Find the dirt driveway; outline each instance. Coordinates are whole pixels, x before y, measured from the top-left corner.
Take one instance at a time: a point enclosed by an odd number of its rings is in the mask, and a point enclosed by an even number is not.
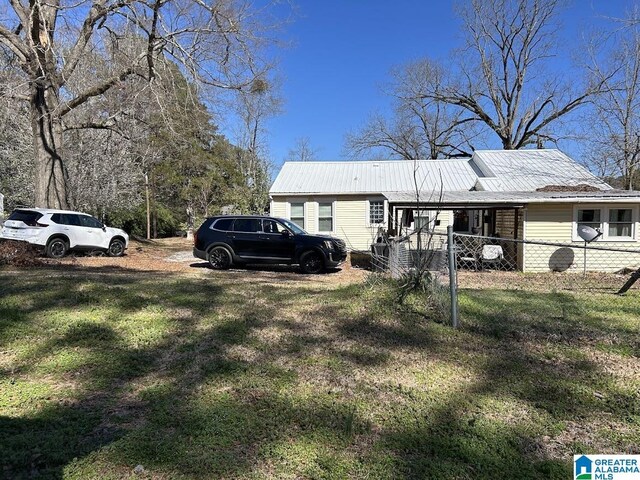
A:
[[[129,273],[143,272],[165,274],[171,273],[185,275],[224,276],[241,282],[256,280],[277,282],[282,281],[313,281],[313,283],[342,284],[358,283],[363,280],[366,274],[365,270],[354,268],[346,264],[340,268],[320,275],[307,275],[300,273],[296,267],[275,265],[253,265],[226,271],[216,271],[209,268],[207,263],[193,256],[192,251],[193,244],[184,238],[169,238],[145,242],[131,241],[126,255],[119,258],[112,258],[104,256],[71,255],[61,260],[42,260],[48,265],[65,270],[69,268],[76,269],[114,272]]]

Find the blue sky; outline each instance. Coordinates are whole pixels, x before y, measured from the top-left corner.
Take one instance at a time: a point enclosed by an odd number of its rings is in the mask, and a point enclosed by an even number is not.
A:
[[[451,1],[367,0],[299,0],[297,4],[299,12],[298,18],[282,32],[283,39],[292,43],[291,47],[278,52],[280,60],[280,72],[283,79],[284,112],[269,123],[269,136],[270,156],[278,167],[298,137],[309,137],[319,159],[326,160],[344,159],[346,155],[343,147],[345,134],[362,126],[372,111],[384,111],[388,100],[380,93],[380,85],[388,79],[388,72],[394,66],[426,56],[433,58],[446,58],[451,50],[461,44],[460,24]],[[607,16],[622,17],[634,2],[626,0],[573,0],[560,16],[562,42],[575,46],[585,29],[605,23]],[[569,143],[561,146],[569,152],[579,150],[579,146]],[[563,70],[566,59],[557,59],[556,67]]]

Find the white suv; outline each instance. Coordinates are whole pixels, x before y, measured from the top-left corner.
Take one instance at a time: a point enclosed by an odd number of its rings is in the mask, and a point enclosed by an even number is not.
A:
[[[24,241],[36,245],[45,247],[45,254],[52,258],[61,258],[70,250],[101,250],[114,257],[123,255],[128,245],[129,237],[123,230],[106,227],[97,219],[89,215],[79,212],[60,210],[33,208],[21,208],[13,211],[5,222],[0,235],[0,239]]]

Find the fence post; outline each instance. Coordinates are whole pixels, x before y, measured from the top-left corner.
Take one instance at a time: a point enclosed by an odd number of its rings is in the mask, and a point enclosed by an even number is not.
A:
[[[456,255],[453,234],[453,225],[447,225],[447,245],[448,251],[449,273],[450,294],[451,304],[451,319],[453,328],[458,328],[458,316],[457,293],[456,264]]]

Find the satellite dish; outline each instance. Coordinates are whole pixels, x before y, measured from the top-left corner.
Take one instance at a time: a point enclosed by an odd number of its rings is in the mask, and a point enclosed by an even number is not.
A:
[[[589,243],[597,239],[603,233],[598,230],[588,226],[584,225],[579,225],[577,232],[580,237],[586,242]]]

